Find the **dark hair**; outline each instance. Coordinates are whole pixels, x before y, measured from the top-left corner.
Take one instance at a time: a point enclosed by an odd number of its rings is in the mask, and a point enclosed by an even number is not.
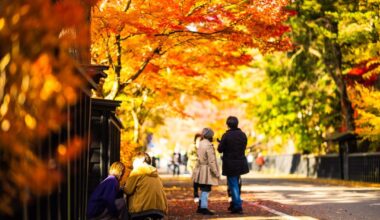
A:
[[[238,127],[238,118],[234,116],[229,116],[227,119],[226,123],[228,127],[234,129]]]
[[[138,152],[135,157],[136,158],[144,158],[144,162],[150,165],[151,165],[152,161],[150,155],[145,152]]]
[[[196,144],[197,139],[201,138],[203,136],[199,133],[196,133],[194,137],[194,144]]]

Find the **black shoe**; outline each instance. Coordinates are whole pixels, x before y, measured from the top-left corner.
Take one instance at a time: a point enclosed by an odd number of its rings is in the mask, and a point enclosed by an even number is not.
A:
[[[201,214],[206,215],[214,215],[214,213],[208,209],[206,208],[201,208],[200,211]]]
[[[231,211],[233,209],[233,205],[231,201],[230,204],[228,208],[228,211]]]
[[[198,204],[197,211],[195,212],[202,214],[202,208],[199,206],[201,206],[201,202],[199,199]]]
[[[230,212],[231,210],[231,214],[243,214],[243,209],[241,208],[231,208]]]

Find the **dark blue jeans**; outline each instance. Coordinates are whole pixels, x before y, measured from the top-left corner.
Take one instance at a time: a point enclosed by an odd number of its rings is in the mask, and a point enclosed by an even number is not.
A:
[[[227,181],[229,189],[230,189],[232,201],[233,207],[235,209],[241,209],[242,207],[242,201],[240,197],[239,182],[239,176],[227,176]]]

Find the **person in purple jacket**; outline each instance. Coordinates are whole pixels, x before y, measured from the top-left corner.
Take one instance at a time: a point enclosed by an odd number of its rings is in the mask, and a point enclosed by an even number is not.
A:
[[[109,176],[102,181],[96,188],[90,197],[87,208],[87,217],[89,220],[112,219],[120,219],[123,213],[126,208],[126,203],[123,197],[123,193],[119,186],[121,178],[124,173],[125,167],[121,162],[114,162],[109,169]]]

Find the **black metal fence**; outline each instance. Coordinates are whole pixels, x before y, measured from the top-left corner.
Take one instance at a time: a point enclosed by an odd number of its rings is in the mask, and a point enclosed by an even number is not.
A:
[[[67,106],[67,120],[64,126],[56,133],[50,134],[45,140],[41,142],[38,148],[38,156],[51,162],[54,168],[60,171],[63,177],[62,181],[54,192],[46,196],[38,197],[33,197],[29,204],[24,204],[21,212],[16,212],[16,215],[11,219],[55,219],[59,220],[74,219],[84,219],[86,210],[88,181],[88,167],[89,155],[86,149],[90,139],[90,129],[89,129],[91,113],[91,100],[88,91],[83,91],[79,96],[79,100],[77,104],[73,106]],[[69,151],[73,143],[75,137],[80,138],[85,143],[84,150],[79,153],[74,160],[69,160],[65,163],[60,163],[56,161],[54,156],[57,151],[57,147],[61,144],[65,144]]]
[[[349,155],[349,179],[352,180],[370,182],[380,182],[380,153],[355,153]]]
[[[367,182],[380,182],[380,153],[352,153],[348,154],[347,163],[347,176],[346,178],[343,164],[345,160],[338,154],[332,154],[316,156],[312,155],[291,154],[281,155],[272,155],[266,157],[266,163],[262,171],[278,174],[295,174],[303,176],[311,177],[335,179],[343,179]]]
[[[97,99],[92,99],[92,103],[91,132],[92,132],[91,143],[89,153],[90,153],[89,170],[89,186],[88,191],[91,193],[99,182],[108,175],[108,169],[113,162],[120,160],[120,131],[123,125],[115,115],[115,109],[120,105],[120,101]]]
[[[66,111],[67,119],[59,131],[50,134],[35,147],[38,157],[48,162],[52,169],[58,170],[62,175],[62,180],[58,185],[55,190],[48,195],[42,196],[35,196],[27,203],[23,204],[15,203],[14,206],[15,214],[12,216],[2,216],[0,213],[0,219],[47,220],[82,220],[86,219],[86,210],[88,197],[91,191],[107,174],[107,170],[112,162],[120,160],[120,130],[122,126],[116,115],[115,111],[120,102],[116,101],[93,99],[91,97],[91,89],[96,89],[97,79],[93,80],[99,75],[104,76],[103,71],[106,67],[92,66],[88,66],[86,73],[91,72],[92,79],[89,75],[83,75],[88,82],[78,95],[79,97],[78,102],[72,106],[68,106]],[[82,142],[82,149],[76,153],[74,157],[64,162],[58,161],[56,156],[59,147],[64,145],[67,151],[73,150],[74,144],[77,136]],[[94,161],[99,164],[98,169],[94,169]],[[94,149],[98,149],[99,154],[97,155]],[[101,119],[98,124],[98,119]]]

